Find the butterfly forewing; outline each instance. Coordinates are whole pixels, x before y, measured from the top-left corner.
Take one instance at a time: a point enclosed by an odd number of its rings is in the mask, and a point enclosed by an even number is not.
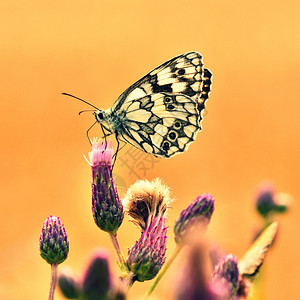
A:
[[[127,101],[131,101],[155,93],[165,92],[170,93],[178,93],[186,95],[197,101],[199,100],[201,95],[203,82],[203,76],[204,72],[201,53],[196,52],[189,52],[173,58],[154,69],[135,83],[122,93],[122,94],[114,104],[113,106],[113,110],[118,110]]]
[[[124,104],[126,118],[123,119],[123,128],[115,128],[123,140],[144,151],[159,157],[170,157],[186,150],[191,142],[195,139],[196,135],[200,128],[199,123],[199,113],[196,102],[187,96],[183,95],[177,95],[166,93],[156,93]]]

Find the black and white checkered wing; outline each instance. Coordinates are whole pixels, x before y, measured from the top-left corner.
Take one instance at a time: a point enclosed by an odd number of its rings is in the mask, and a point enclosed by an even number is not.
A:
[[[203,67],[202,57],[200,53],[196,52],[188,52],[172,58],[154,69],[131,86],[126,90],[125,90],[114,104],[111,110],[120,110],[126,102],[130,102],[148,95],[159,93],[182,94],[189,97],[197,102],[197,106],[200,113],[199,118],[202,119],[201,112],[205,107],[205,102],[208,98],[211,86],[211,72]]]
[[[195,139],[196,135],[200,128],[199,113],[196,102],[188,96],[182,94],[162,93],[156,93],[124,103],[122,109],[124,116],[122,129],[118,133],[121,139],[146,152],[154,155],[158,157],[168,158],[187,150],[189,146]]]

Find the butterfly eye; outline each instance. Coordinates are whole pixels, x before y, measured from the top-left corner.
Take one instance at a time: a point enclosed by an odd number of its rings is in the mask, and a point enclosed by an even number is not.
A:
[[[103,112],[100,111],[96,113],[96,116],[97,120],[103,120],[104,117]]]
[[[166,140],[163,144],[162,148],[164,149],[162,150],[168,151],[170,148],[170,143],[167,141]]]

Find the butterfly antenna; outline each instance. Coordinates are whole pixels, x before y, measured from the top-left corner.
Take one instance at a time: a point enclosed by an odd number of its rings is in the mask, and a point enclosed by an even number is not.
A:
[[[100,110],[100,109],[88,102],[80,98],[70,94],[66,93],[62,93],[62,95],[64,95],[72,97],[83,102],[96,109],[96,110]]]
[[[92,112],[90,111],[95,112],[95,110],[94,110],[83,110],[79,112],[79,115],[84,112]]]

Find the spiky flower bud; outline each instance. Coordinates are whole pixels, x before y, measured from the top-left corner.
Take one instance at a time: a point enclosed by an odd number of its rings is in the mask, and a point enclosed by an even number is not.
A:
[[[128,268],[134,275],[133,280],[141,281],[150,280],[154,278],[157,274],[163,265],[165,261],[166,246],[166,242],[167,236],[166,237],[167,228],[165,224],[165,219],[163,216],[159,217],[152,217],[148,221],[146,227],[141,236],[139,240],[129,249],[129,253],[128,258],[126,263]]]
[[[214,204],[215,200],[211,195],[207,194],[202,194],[192,201],[188,207],[181,212],[180,216],[175,223],[174,229],[175,237],[175,241],[180,244],[186,237],[189,232],[190,231],[195,228],[204,231],[209,223],[214,209]]]
[[[258,212],[261,216],[265,218],[269,216],[270,214],[275,213],[283,213],[287,211],[292,201],[292,197],[289,194],[285,193],[275,193],[275,191],[273,185],[268,183],[264,183],[259,189],[258,194],[256,198],[256,208]]]
[[[95,299],[100,300],[104,300],[108,299],[108,294],[112,284],[111,281],[111,277],[109,267],[108,257],[107,253],[103,250],[98,250],[92,257],[89,264],[83,277],[82,288],[82,294],[84,295],[84,299],[92,300]]]
[[[49,216],[43,224],[42,229],[39,240],[40,246],[40,254],[42,258],[46,260],[50,264],[59,264],[63,262],[67,258],[69,251],[69,243],[67,234],[63,224],[59,218],[54,216]]]
[[[222,257],[218,264],[216,265],[213,273],[211,277],[211,281],[212,283],[217,282],[223,282],[227,284],[229,292],[231,298],[235,296],[238,290],[239,286],[239,277],[238,262],[236,258],[236,257],[231,254],[228,255],[223,257]]]
[[[101,229],[107,232],[115,234],[122,222],[124,216],[122,203],[121,203],[112,173],[113,148],[110,140],[106,143],[96,139],[94,139],[92,145],[92,150],[89,154],[90,160],[90,165],[92,169],[92,210],[95,223]]]
[[[221,283],[212,285],[209,281],[211,268],[210,261],[210,256],[208,244],[203,239],[196,234],[191,236],[191,240],[190,247],[184,249],[184,260],[180,270],[177,275],[178,277],[175,289],[176,290],[175,297],[176,300],[197,300],[195,299],[204,300],[228,300],[228,290],[225,284]]]
[[[80,296],[81,291],[80,284],[70,273],[70,271],[66,272],[67,271],[60,273],[58,280],[58,284],[61,291],[65,298],[70,299],[78,299]]]
[[[125,197],[124,201],[127,213],[132,217],[135,223],[139,226],[142,232],[140,238],[130,250],[126,263],[128,268],[134,275],[133,280],[142,281],[149,280],[155,277],[165,261],[166,243],[167,236],[166,235],[167,230],[166,223],[166,213],[171,201],[169,189],[157,178],[151,182],[144,180],[139,180],[129,188]]]

